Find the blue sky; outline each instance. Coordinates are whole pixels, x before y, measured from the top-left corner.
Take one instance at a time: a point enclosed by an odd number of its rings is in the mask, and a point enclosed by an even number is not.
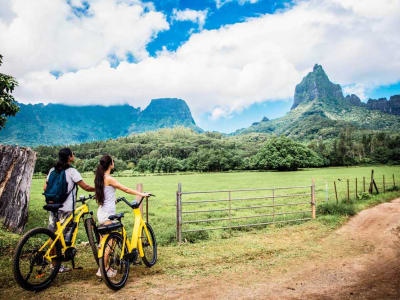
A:
[[[15,76],[20,84],[15,93],[17,100],[24,103],[50,102],[74,105],[110,105],[127,103],[136,107],[146,107],[152,98],[174,97],[184,99],[188,104],[198,125],[204,129],[231,132],[261,120],[265,116],[271,119],[284,115],[291,107],[295,87],[317,62],[322,65],[332,82],[341,84],[345,94],[355,93],[365,101],[369,98],[389,97],[400,92],[400,56],[396,55],[400,42],[400,2],[387,0],[299,0],[293,1],[245,0],[165,0],[161,1],[135,0],[1,0],[0,5],[0,52],[4,57],[4,63],[0,71]]]

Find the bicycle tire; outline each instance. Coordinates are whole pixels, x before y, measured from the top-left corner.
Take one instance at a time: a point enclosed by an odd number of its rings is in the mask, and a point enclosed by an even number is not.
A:
[[[144,254],[142,258],[143,263],[148,267],[152,267],[156,263],[157,259],[157,243],[156,241],[154,232],[150,224],[146,223],[146,226],[150,236],[153,246],[152,250],[152,254],[147,257],[146,254],[146,248],[150,247],[150,245],[148,242],[148,238],[145,232],[144,227],[142,228],[141,241]]]
[[[26,243],[30,240],[34,245],[35,241],[34,237],[41,241],[43,239],[39,239],[39,235],[47,236],[53,240],[57,237],[53,232],[46,228],[36,228],[27,232],[21,239],[16,247],[13,259],[13,269],[14,277],[16,281],[20,286],[26,290],[33,291],[39,291],[44,289],[48,287],[53,281],[57,275],[60,267],[62,258],[61,249],[61,245],[59,241],[55,244],[56,253],[55,264],[51,269],[49,264],[40,256],[40,253],[35,250],[32,251],[32,256],[30,259],[30,270],[26,279],[21,272],[21,260],[24,255],[22,251],[25,245],[30,245]],[[28,282],[32,273],[32,262],[38,260],[42,262],[40,262],[42,270],[48,265],[50,270],[50,274],[47,279],[42,282],[36,283],[37,284]],[[42,277],[40,271],[39,271],[37,276],[35,277],[40,279]],[[33,256],[36,251],[39,255],[37,256]],[[36,248],[41,246],[31,246]],[[39,245],[41,243],[36,243]]]
[[[98,252],[98,245],[100,240],[100,236],[97,231],[98,230],[94,230],[95,226],[96,226],[95,221],[91,218],[87,218],[84,223],[85,228],[88,238],[89,244],[97,265],[99,265]]]
[[[100,269],[102,277],[108,287],[113,290],[118,290],[125,286],[129,275],[129,260],[127,259],[120,260],[118,250],[115,254],[113,250],[110,245],[111,242],[111,246],[114,240],[116,244],[122,251],[123,239],[121,234],[116,232],[112,232],[106,239],[104,248],[103,249],[102,257],[99,260]],[[121,266],[121,270],[124,266],[124,270],[120,272],[121,280],[116,280],[108,276],[108,269],[113,270],[117,270],[112,267],[118,266],[116,267]],[[107,249],[111,248],[108,255],[112,257],[108,262],[108,268],[106,271],[106,263],[105,258]],[[124,252],[126,255],[128,252],[126,245]],[[117,272],[118,275],[118,269]]]

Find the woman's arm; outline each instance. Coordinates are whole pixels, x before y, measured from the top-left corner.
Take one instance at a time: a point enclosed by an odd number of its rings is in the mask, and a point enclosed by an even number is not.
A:
[[[86,191],[91,192],[95,192],[95,188],[91,186],[90,186],[87,184],[82,180],[79,181],[75,183],[80,186],[80,187]]]
[[[126,193],[133,195],[137,195],[143,197],[147,196],[149,194],[147,193],[142,193],[138,191],[131,189],[121,184],[115,179],[111,177],[108,177],[107,179],[107,183],[115,188],[120,190]]]

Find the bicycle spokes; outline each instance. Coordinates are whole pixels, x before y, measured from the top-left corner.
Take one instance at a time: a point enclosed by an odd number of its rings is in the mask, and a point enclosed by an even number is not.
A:
[[[107,243],[105,251],[105,261],[107,276],[111,282],[117,284],[122,281],[123,277],[124,277],[126,272],[126,268],[129,268],[129,265],[124,258],[121,261],[122,246],[123,244],[121,239],[112,239]]]
[[[51,276],[52,272],[52,265],[45,257],[46,252],[52,243],[46,243],[49,245],[43,249],[41,249],[44,243],[48,240],[48,236],[44,234],[45,235],[37,235],[26,243],[23,245],[19,259],[19,269],[21,274],[25,281],[35,285],[45,281]]]

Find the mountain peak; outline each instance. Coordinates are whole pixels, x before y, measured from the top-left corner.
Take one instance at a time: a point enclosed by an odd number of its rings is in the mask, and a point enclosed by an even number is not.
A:
[[[315,100],[319,100],[325,102],[336,102],[340,99],[343,99],[343,95],[342,90],[339,84],[335,84],[330,81],[324,70],[322,66],[318,64],[314,64],[313,71],[308,73],[299,84],[295,87],[294,101],[293,105],[291,109],[295,109],[299,104],[309,102]]]
[[[325,75],[324,69],[323,71],[322,65],[316,64],[315,64],[313,68],[313,72],[323,72]]]
[[[178,126],[184,126],[193,129],[197,131],[201,131],[201,129],[197,127],[187,104],[184,100],[176,98],[159,98],[155,99],[152,99],[150,103],[141,113],[138,119],[138,122],[129,127],[131,132],[143,132],[152,130],[156,130],[160,128],[172,128]]]

